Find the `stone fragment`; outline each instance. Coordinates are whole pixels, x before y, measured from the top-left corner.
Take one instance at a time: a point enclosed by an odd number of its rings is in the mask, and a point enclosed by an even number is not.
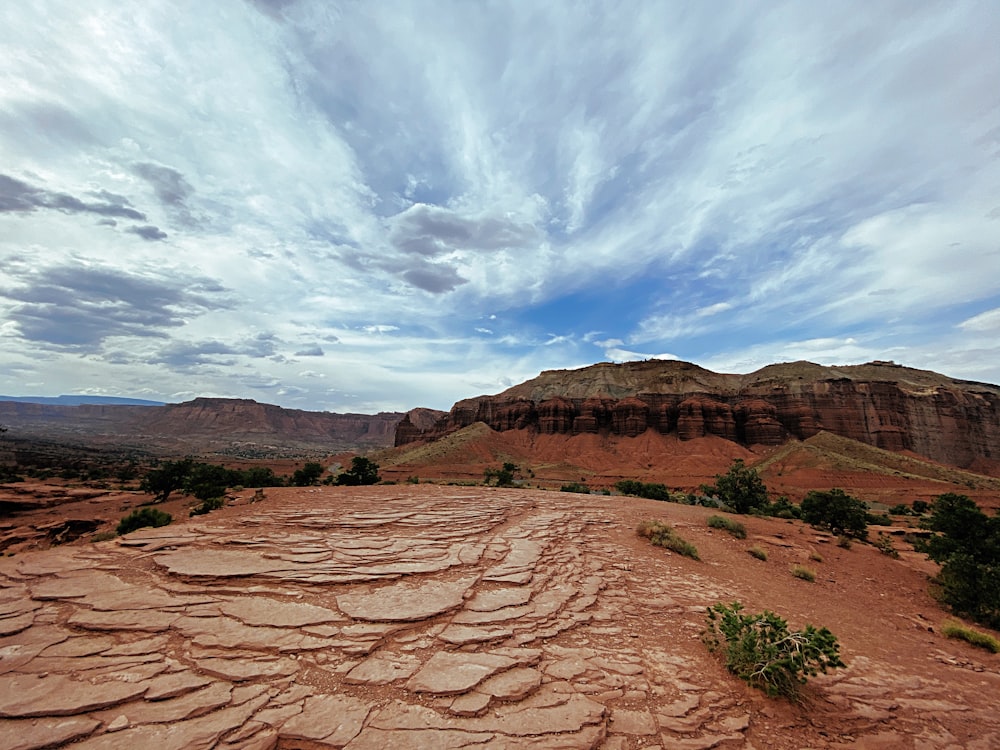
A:
[[[212,681],[208,679],[190,672],[184,671],[159,676],[150,681],[149,687],[144,696],[146,700],[151,701],[165,700],[179,696],[205,686]]]
[[[231,658],[212,657],[197,659],[197,665],[202,671],[209,675],[234,682],[244,681],[254,679],[291,676],[299,670],[299,665],[295,660],[288,658],[266,659],[262,658],[258,659],[250,658],[250,654]]]
[[[154,556],[154,562],[175,575],[197,577],[244,577],[285,570],[295,569],[295,564],[273,559],[267,559],[256,553],[244,551],[213,549],[181,549]]]
[[[513,634],[512,629],[503,627],[479,627],[460,625],[450,625],[441,632],[438,637],[444,641],[456,645],[461,645],[499,640],[509,637]]]
[[[487,679],[477,686],[476,690],[502,700],[520,700],[538,688],[541,683],[542,676],[536,669],[521,667],[515,667]]]
[[[84,629],[104,631],[114,631],[125,630],[151,632],[160,632],[168,630],[171,624],[179,618],[177,614],[158,611],[145,611],[131,610],[104,612],[92,610],[79,610],[69,618],[68,623]]]
[[[508,657],[494,654],[453,652],[436,652],[425,664],[406,684],[407,689],[416,692],[424,692],[442,695],[451,695],[464,692],[474,687],[491,675],[514,665],[514,660]]]
[[[617,733],[639,735],[655,735],[658,731],[657,723],[650,711],[643,711],[619,709],[615,709],[611,712],[610,731]]]
[[[420,661],[416,656],[404,654],[379,653],[365,660],[350,670],[345,677],[345,682],[349,684],[359,684],[382,685],[401,679],[410,678],[420,666]]]
[[[557,661],[545,667],[545,672],[553,678],[563,680],[570,680],[587,672],[591,667],[587,662],[579,658],[570,658]]]
[[[229,704],[231,699],[231,686],[223,682],[215,682],[201,689],[173,698],[152,702],[144,701],[131,703],[123,707],[116,707],[114,711],[96,715],[106,721],[114,720],[114,714],[124,715],[127,720],[126,726],[132,725],[177,722],[198,717]]]
[[[346,746],[345,750],[436,750],[464,750],[468,748],[489,748],[489,742],[495,738],[495,734],[446,729],[388,730],[371,727],[367,727],[352,741]],[[517,745],[505,744],[512,750]],[[499,747],[506,746],[502,742]]]
[[[454,699],[449,707],[449,712],[456,716],[467,717],[474,717],[482,715],[487,709],[491,701],[491,696],[479,691],[474,690]]]
[[[100,725],[99,721],[83,717],[73,717],[71,718],[42,718],[27,720],[5,721],[0,728],[5,750],[36,750],[42,748],[59,747],[92,734]]]
[[[286,721],[280,730],[280,738],[310,741],[337,748],[343,747],[358,735],[370,711],[370,706],[360,699],[347,696],[323,695],[306,699],[302,712]]]
[[[226,614],[248,625],[292,628],[331,622],[341,621],[345,619],[340,613],[326,608],[303,603],[286,602],[260,597],[238,599],[221,603],[220,608]]]
[[[394,584],[366,592],[344,594],[337,597],[337,603],[340,610],[354,619],[373,621],[415,621],[425,619],[456,608],[464,601],[465,594],[475,582],[474,578],[465,577],[454,581],[430,581],[418,584]]]
[[[74,715],[113,706],[143,695],[147,688],[146,684],[132,684],[118,680],[96,683],[74,680],[65,675],[54,674],[46,677],[34,675],[19,675],[6,678],[0,682],[0,717],[19,718]]]
[[[130,723],[128,717],[123,714],[119,714],[116,718],[111,721],[107,726],[107,732],[113,732],[120,731],[129,727]]]
[[[466,609],[481,612],[490,612],[508,607],[512,607],[527,604],[530,600],[532,593],[531,588],[521,587],[508,587],[478,592],[466,605]]]

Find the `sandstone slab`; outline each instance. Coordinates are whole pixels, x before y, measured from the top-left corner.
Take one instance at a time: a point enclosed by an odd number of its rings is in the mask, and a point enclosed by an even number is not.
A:
[[[423,692],[441,695],[451,695],[465,692],[499,671],[510,668],[515,664],[514,660],[507,656],[479,653],[449,652],[436,652],[425,664],[406,684],[407,689],[416,692]]]
[[[419,584],[394,584],[371,591],[340,595],[336,598],[339,609],[352,618],[370,621],[411,621],[422,620],[455,609],[463,603],[465,595],[474,583],[476,578],[464,577],[453,581],[430,581]]]

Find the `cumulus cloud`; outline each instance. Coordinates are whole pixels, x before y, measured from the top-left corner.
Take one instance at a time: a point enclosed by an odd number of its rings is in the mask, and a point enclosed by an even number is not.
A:
[[[324,356],[324,351],[320,345],[313,345],[295,352],[295,356],[312,357],[320,357]]]

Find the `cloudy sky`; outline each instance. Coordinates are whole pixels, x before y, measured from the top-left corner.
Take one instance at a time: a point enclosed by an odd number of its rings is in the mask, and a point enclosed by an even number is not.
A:
[[[365,412],[427,406],[446,409],[457,399],[501,390],[545,370],[654,357],[685,359],[717,371],[749,372],[771,362],[805,359],[830,365],[887,359],[964,378],[1000,383],[1000,7],[996,0],[925,2],[552,2],[252,0],[36,1],[0,6],[0,394],[104,393],[179,402],[200,395],[242,397],[304,409]]]

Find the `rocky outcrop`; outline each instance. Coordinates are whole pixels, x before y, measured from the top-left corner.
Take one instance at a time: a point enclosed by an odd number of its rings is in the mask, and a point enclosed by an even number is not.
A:
[[[791,438],[803,440],[825,431],[892,451],[909,450],[938,461],[962,467],[1000,458],[1000,386],[952,379],[936,373],[902,367],[886,361],[843,367],[826,367],[806,362],[771,365],[748,375],[718,374],[684,362],[653,361],[637,363],[601,364],[575,371],[550,371],[497,395],[461,400],[429,429],[397,429],[395,445],[434,440],[478,421],[497,431],[527,429],[549,434],[604,433],[632,438],[650,429],[686,440],[713,435],[746,445],[779,445]]]

